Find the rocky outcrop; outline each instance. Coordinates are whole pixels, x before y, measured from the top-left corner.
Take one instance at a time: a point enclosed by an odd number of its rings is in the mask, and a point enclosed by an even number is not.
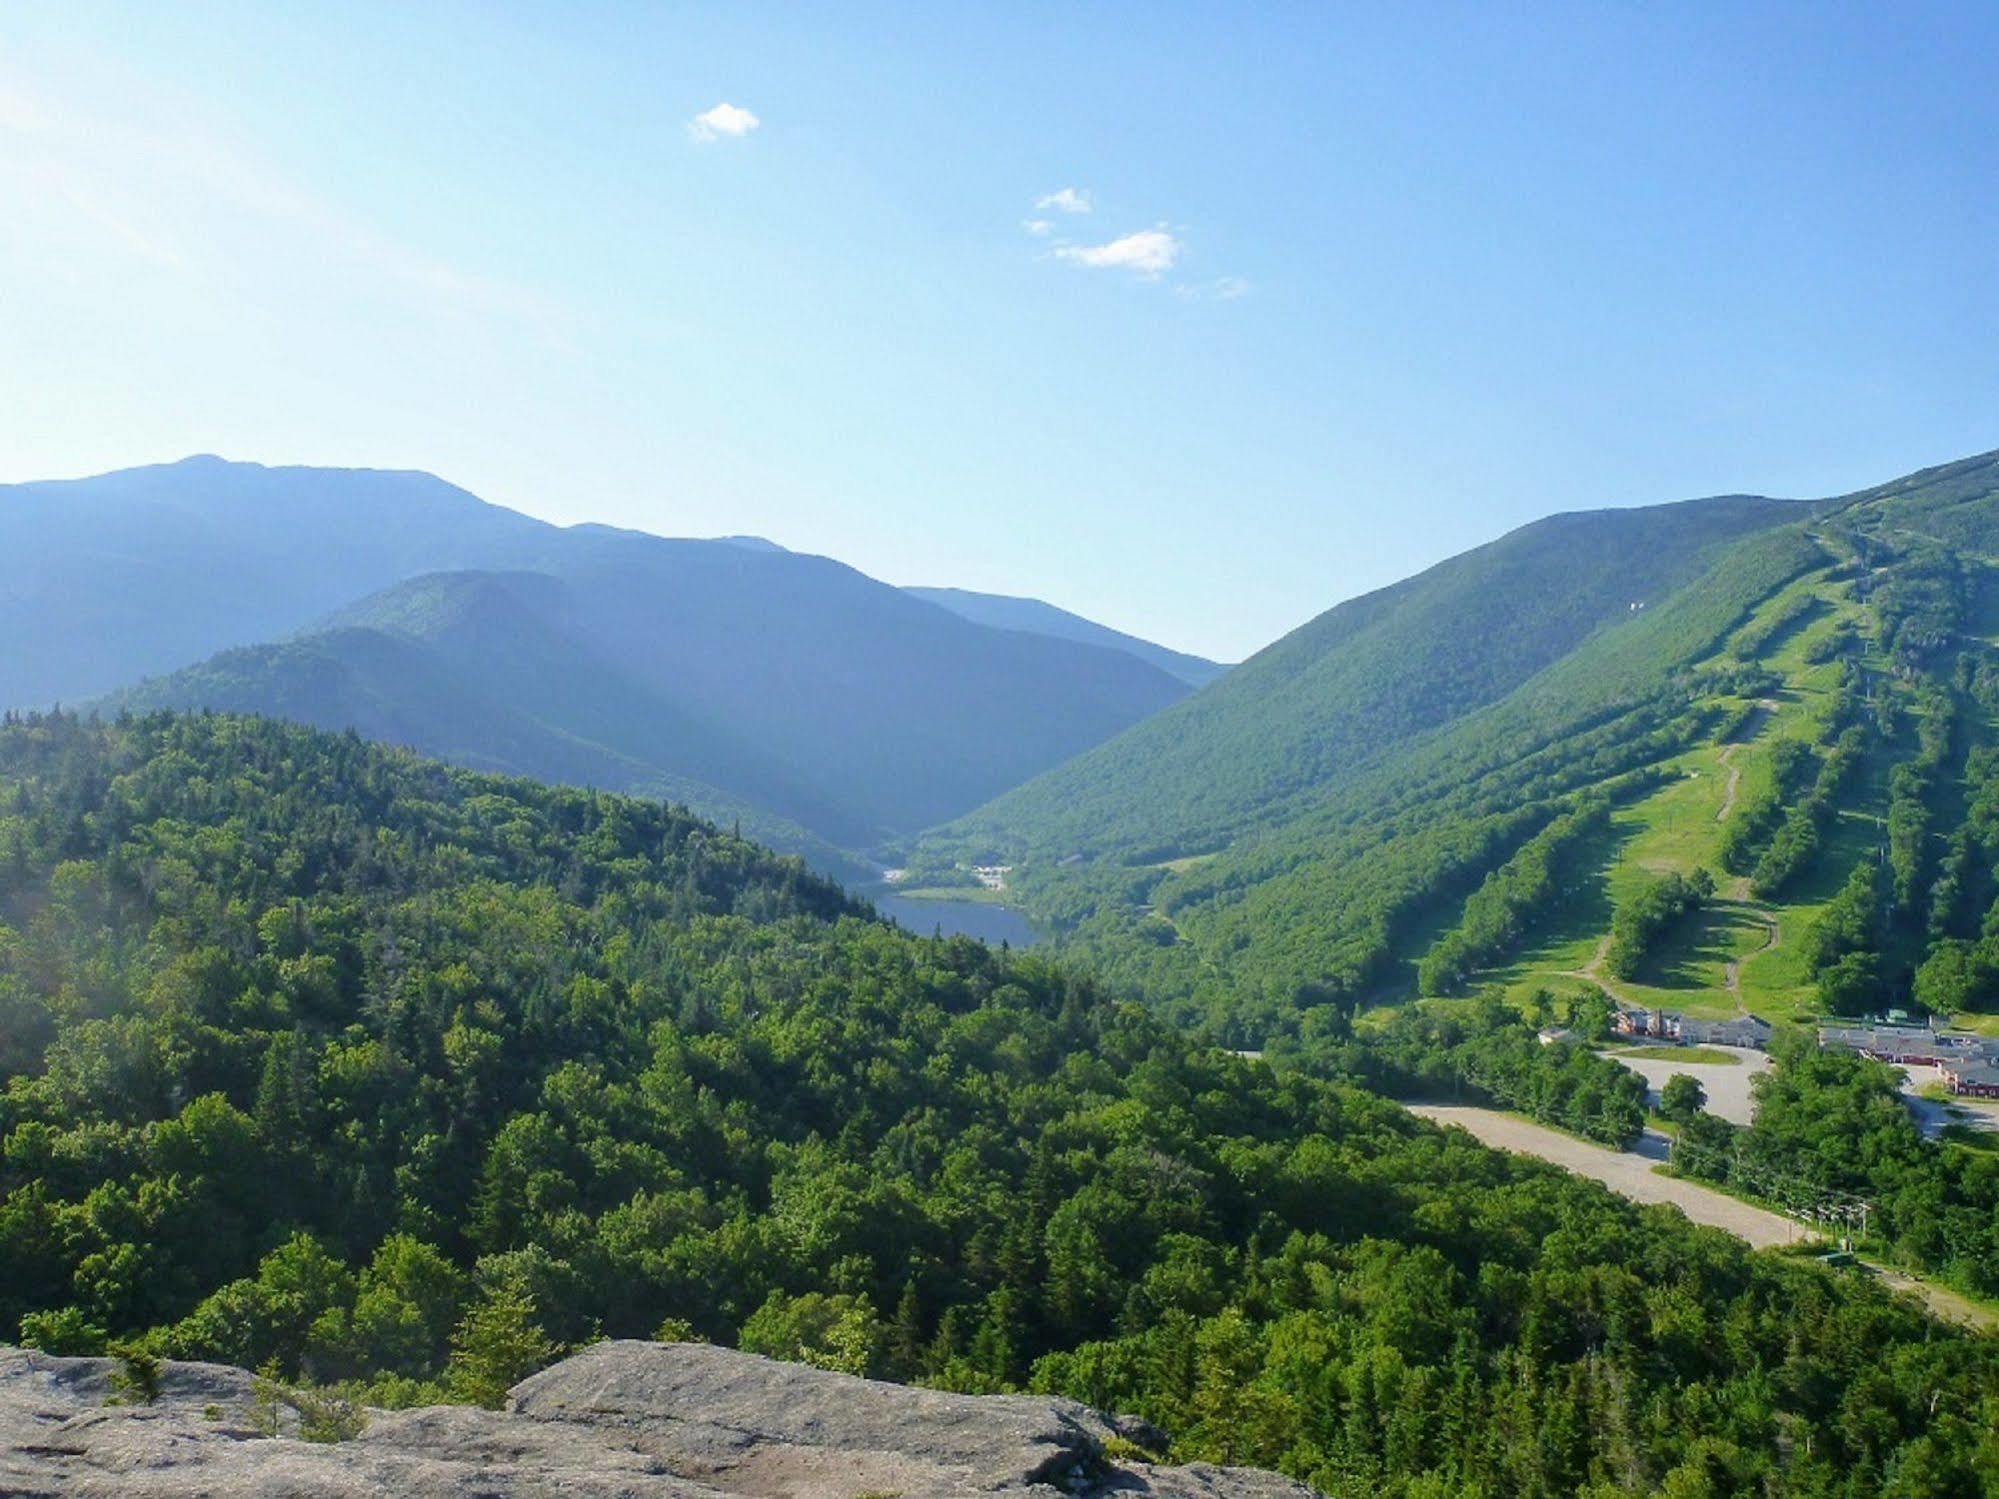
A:
[[[332,1443],[272,1435],[269,1405],[259,1408],[252,1378],[241,1370],[199,1363],[166,1363],[153,1404],[117,1400],[112,1362],[0,1349],[0,1495],[140,1498],[280,1499],[415,1496],[419,1499],[720,1499],[727,1495],[775,1499],[932,1499],[998,1493],[1047,1496],[1150,1495],[1163,1499],[1312,1499],[1306,1487],[1255,1469],[1151,1465],[1124,1456],[1162,1441],[1146,1424],[1050,1397],[956,1395],[864,1380],[703,1345],[609,1342],[595,1346],[516,1385],[505,1412],[448,1407],[368,1412],[360,1433]]]

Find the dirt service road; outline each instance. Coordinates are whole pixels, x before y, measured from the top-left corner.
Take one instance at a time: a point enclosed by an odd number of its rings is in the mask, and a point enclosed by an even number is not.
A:
[[[1411,1106],[1411,1112],[1437,1123],[1460,1126],[1489,1146],[1536,1157],[1594,1179],[1635,1202],[1676,1205],[1692,1221],[1725,1230],[1757,1248],[1777,1247],[1817,1237],[1802,1224],[1690,1181],[1654,1173],[1655,1159],[1608,1149],[1498,1111],[1470,1105],[1430,1104]]]

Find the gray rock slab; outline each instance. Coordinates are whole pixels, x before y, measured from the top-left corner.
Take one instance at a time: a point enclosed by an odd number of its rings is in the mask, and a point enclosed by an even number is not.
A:
[[[1160,1499],[1311,1499],[1312,1489],[1258,1470],[1116,1462],[1103,1457],[1103,1443],[1114,1435],[1156,1446],[1160,1435],[1142,1423],[1056,1398],[963,1396],[860,1379],[704,1345],[609,1342],[592,1347],[516,1385],[505,1412],[446,1407],[371,1412],[359,1436],[328,1444],[265,1435],[252,1418],[254,1380],[242,1370],[197,1363],[166,1363],[158,1401],[150,1405],[113,1404],[112,1362],[0,1349],[0,1496],[131,1496],[135,1499],[386,1499],[845,1499],[867,1494],[933,1499],[1001,1493],[1025,1496],[1155,1495]]]

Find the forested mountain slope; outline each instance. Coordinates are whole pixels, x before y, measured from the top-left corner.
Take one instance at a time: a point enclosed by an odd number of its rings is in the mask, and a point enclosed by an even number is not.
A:
[[[980,625],[828,559],[730,540],[681,542],[593,524],[561,529],[491,505],[425,474],[267,467],[200,458],[86,480],[0,489],[0,626],[14,647],[0,657],[0,706],[102,698],[108,705],[210,707],[283,714],[327,728],[352,727],[477,766],[678,798],[850,876],[875,870],[849,853],[957,814],[1185,695],[1186,685],[1129,650]]]
[[[680,794],[710,816],[747,804],[758,829],[811,853],[780,830],[788,825],[841,848],[860,849],[966,808],[1173,701],[1186,690],[1176,680],[1123,652],[979,626],[826,559],[712,543],[610,537],[571,546],[543,572],[424,575],[357,602],[283,646],[229,654],[128,690],[111,700],[122,707],[212,707],[281,714],[329,728],[355,727],[472,765],[657,794]]]
[[[1263,1463],[1342,1495],[1699,1493],[1972,1494],[1999,1464],[1999,1348],[1934,1324],[1869,1283],[1778,1258],[1420,1122],[1380,1098],[1205,1049],[1050,961],[911,936],[869,920],[802,869],[656,804],[481,775],[269,720],[155,715],[116,724],[36,717],[0,727],[0,1337],[72,1353],[127,1339],[138,1381],[148,1352],[270,1368],[279,1380],[361,1379],[373,1401],[498,1400],[512,1378],[593,1336],[706,1336],[754,1351],[973,1391],[1031,1387],[1146,1416],[1170,1434],[1171,1458]],[[1492,1039],[1493,1062],[1584,1077],[1600,1101],[1605,1062],[1554,1055],[1517,1027]],[[1452,1069],[1440,1033],[1409,1026],[1369,1068]]]
[[[612,669],[556,637],[537,654],[540,663],[559,668],[545,675],[514,676],[520,657],[482,651],[474,638],[461,652],[387,629],[338,625],[287,642],[229,650],[186,670],[101,700],[97,710],[113,714],[168,705],[267,715],[331,729],[349,729],[383,743],[414,747],[470,768],[503,773],[530,773],[554,782],[619,790],[680,804],[780,851],[801,855],[820,872],[859,883],[875,878],[876,867],[778,812],[669,767],[673,749],[693,743],[710,748],[718,736],[699,731],[661,705],[651,705]],[[583,700],[636,734],[657,726],[662,736],[646,753],[629,754],[548,718],[539,699],[557,693],[595,693]]]
[[[1991,720],[1994,574],[1983,558],[1999,553],[1999,460],[1989,455],[1809,509],[1810,519],[1760,531],[1705,553],[1706,571],[1618,623],[1598,630],[1504,696],[1304,795],[1272,799],[1263,818],[1215,851],[1136,846],[1068,864],[1033,842],[989,848],[976,830],[1082,767],[1102,768],[1111,744],[957,825],[961,858],[1014,855],[1010,892],[1113,976],[1242,1046],[1309,1030],[1313,1009],[1392,1001],[1430,986],[1459,989],[1498,977],[1521,999],[1544,985],[1599,979],[1616,912],[1665,874],[1721,876],[1724,902],[1686,930],[1709,934],[1708,956],[1644,998],[1731,1015],[1748,994],[1779,1013],[1858,1009],[1927,994],[1946,1010],[1999,1004],[1999,951],[1979,957],[1995,844],[1979,814]],[[1882,861],[1881,884],[1858,903],[1858,935],[1827,939],[1821,958],[1808,958],[1810,927],[1865,856]],[[1797,900],[1795,911],[1731,902],[1768,856],[1760,897]],[[1181,719],[1227,692],[1236,674],[1160,720]],[[1957,974],[1947,1002],[1941,973]]]
[[[1229,669],[1226,665],[1131,636],[1036,599],[977,592],[958,588],[911,586],[904,591],[982,624],[1110,647],[1133,654],[1193,687],[1203,686]]]
[[[994,858],[1158,860],[1212,852],[1238,834],[1272,824],[1420,733],[1498,699],[1599,630],[1656,604],[1711,565],[1717,546],[1796,517],[1787,502],[1738,496],[1657,507],[1554,516],[1385,589],[1337,606],[1258,653],[1194,697],[999,799],[943,831],[943,838],[982,848]]]

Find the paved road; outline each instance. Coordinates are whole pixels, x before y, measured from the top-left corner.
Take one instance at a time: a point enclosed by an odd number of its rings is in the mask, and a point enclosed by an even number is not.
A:
[[[1947,1125],[1958,1125],[1976,1132],[1999,1132],[1999,1109],[1978,1100],[1954,1099],[1947,1102],[1923,1097],[1918,1090],[1923,1087],[1942,1085],[1942,1074],[1939,1068],[1911,1066],[1900,1068],[1902,1095],[1914,1121],[1926,1138],[1937,1139]]]
[[[1678,1206],[1692,1221],[1728,1231],[1756,1248],[1781,1246],[1817,1237],[1803,1225],[1693,1182],[1654,1173],[1656,1157],[1615,1151],[1494,1110],[1470,1105],[1412,1105],[1410,1111],[1435,1122],[1463,1127],[1487,1145],[1539,1158],[1599,1181],[1621,1195],[1637,1202]]]

